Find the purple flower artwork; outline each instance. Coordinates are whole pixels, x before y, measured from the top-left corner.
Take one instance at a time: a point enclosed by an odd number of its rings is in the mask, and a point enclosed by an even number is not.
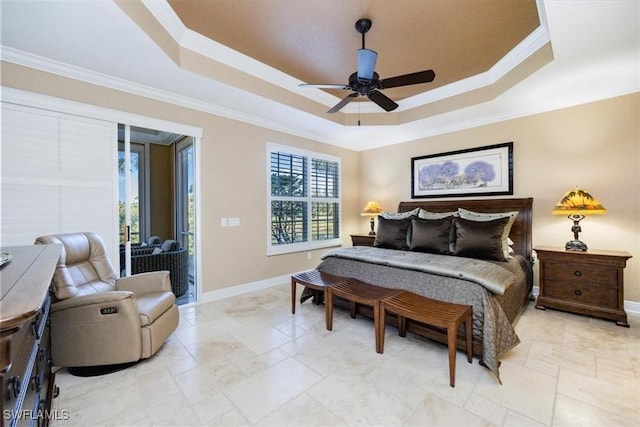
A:
[[[512,142],[486,147],[412,158],[412,197],[443,197],[460,195],[497,194],[512,194]]]
[[[441,163],[435,163],[422,166],[419,171],[419,182],[418,187],[420,190],[441,189],[473,188],[478,187],[485,187],[495,180],[496,176],[494,165],[486,161],[478,160],[466,165],[462,173],[460,173],[460,167],[459,163],[452,161],[448,161]]]

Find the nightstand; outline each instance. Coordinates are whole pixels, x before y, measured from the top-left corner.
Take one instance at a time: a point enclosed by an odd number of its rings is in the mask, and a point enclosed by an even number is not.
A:
[[[539,290],[536,306],[539,309],[551,308],[613,320],[620,326],[630,327],[627,321],[627,315],[624,309],[624,270],[627,260],[631,258],[630,254],[624,251],[590,250],[585,252],[577,251],[568,251],[563,248],[553,247],[536,247],[535,250],[540,261]]]
[[[369,235],[365,233],[361,233],[363,234],[351,234],[352,245],[355,246],[373,246],[375,239],[375,235]]]

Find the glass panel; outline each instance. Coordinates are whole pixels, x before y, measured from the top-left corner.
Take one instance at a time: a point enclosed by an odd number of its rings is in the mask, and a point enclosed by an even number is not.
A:
[[[312,240],[323,240],[339,238],[339,203],[312,202]]]
[[[141,173],[140,169],[141,163],[141,157],[140,153],[132,151],[130,156],[131,188],[131,243],[139,243],[141,239],[140,233],[141,229],[140,218],[140,193]],[[119,230],[120,244],[124,244],[124,238],[123,229],[125,222],[125,203],[124,199],[125,191],[124,159],[125,155],[124,151],[118,151],[119,183]]]
[[[306,197],[306,183],[305,179],[306,169],[306,157],[284,153],[272,152],[271,155],[271,196],[302,197]]]
[[[311,197],[334,198],[339,197],[339,172],[338,163],[335,162],[317,159],[312,159],[311,172]]]
[[[274,245],[295,243],[307,241],[306,223],[308,204],[305,202],[283,201],[272,201],[271,206],[271,211],[272,215],[271,222],[272,233],[271,242]]]
[[[193,144],[179,151],[179,170],[180,170],[178,199],[180,215],[178,215],[179,219],[179,233],[181,242],[181,246],[189,249],[189,255],[193,257],[194,251],[194,239],[191,237],[195,229],[195,206],[194,177]]]
[[[176,300],[178,305],[186,303],[194,302],[196,297],[196,273],[195,220],[195,161],[193,140],[189,138],[182,141],[177,145],[176,174],[176,190],[177,237],[182,247],[187,248],[188,254],[188,278],[189,284],[187,292]]]

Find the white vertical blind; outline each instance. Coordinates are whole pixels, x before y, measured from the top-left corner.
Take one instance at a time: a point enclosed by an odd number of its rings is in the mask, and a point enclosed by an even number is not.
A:
[[[1,193],[2,213],[0,235],[0,246],[31,245],[39,235],[83,231],[94,231],[101,235],[105,242],[111,261],[117,263],[117,167],[117,123],[2,103]]]

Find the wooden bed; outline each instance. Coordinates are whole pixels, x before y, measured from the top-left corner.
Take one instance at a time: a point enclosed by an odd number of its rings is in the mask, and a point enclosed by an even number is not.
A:
[[[509,293],[505,292],[504,295],[494,295],[484,289],[475,293],[482,293],[483,305],[498,305],[502,321],[510,329],[529,302],[532,286],[532,276],[530,263],[532,252],[532,198],[518,198],[504,199],[447,200],[421,200],[400,202],[397,212],[407,212],[420,208],[430,212],[451,212],[461,208],[480,213],[497,213],[517,211],[518,215],[512,226],[509,236],[513,242],[514,255],[522,255],[517,259],[526,271],[526,284],[510,287]],[[332,259],[332,254],[327,254],[317,269],[331,274],[350,277],[381,286],[394,287],[394,276],[406,282],[407,278],[416,282],[422,280],[421,274],[426,275],[432,282],[457,280],[421,273],[391,267],[372,266],[362,263],[353,267],[344,260]],[[446,334],[443,330],[416,323],[411,323],[407,325],[409,331],[446,344]],[[498,353],[484,358],[491,361],[485,365],[497,375],[499,363],[497,359],[503,352],[511,348],[520,341],[512,330],[509,343],[502,346],[498,345]],[[483,363],[483,350],[488,353],[487,346],[494,343],[483,343],[484,332],[474,330],[473,343],[473,352]],[[460,333],[457,345],[462,351],[465,347],[464,334]],[[359,313],[372,317],[372,311],[367,307],[359,307]],[[380,268],[392,269],[384,273],[383,280]],[[392,318],[388,323],[393,325],[396,320]],[[448,301],[466,304],[470,302]],[[474,316],[480,315],[474,308]],[[486,316],[482,308],[482,315]],[[494,340],[493,336],[488,340]],[[337,305],[341,305],[338,300]]]

